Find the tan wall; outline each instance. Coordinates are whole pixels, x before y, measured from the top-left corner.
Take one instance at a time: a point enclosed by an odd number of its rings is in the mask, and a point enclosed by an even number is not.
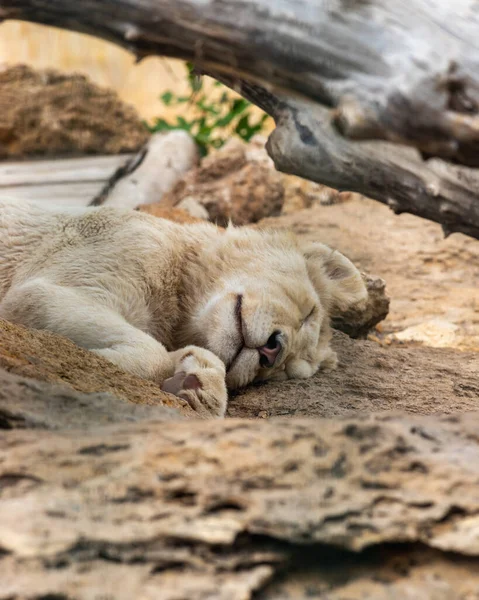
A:
[[[170,89],[182,94],[186,91],[185,70],[183,63],[163,58],[149,57],[136,66],[131,54],[115,45],[89,36],[22,22],[9,21],[0,25],[0,64],[26,64],[38,68],[54,68],[67,72],[79,72],[88,76],[97,84],[115,89],[123,100],[134,105],[143,118],[150,119],[159,115],[165,115],[165,108],[158,99],[165,90]]]

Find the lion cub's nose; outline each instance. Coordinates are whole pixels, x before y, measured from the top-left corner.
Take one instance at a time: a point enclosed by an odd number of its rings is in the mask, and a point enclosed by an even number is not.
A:
[[[260,365],[264,368],[268,368],[273,367],[278,356],[281,351],[282,347],[281,342],[279,338],[279,332],[274,332],[268,339],[266,345],[258,348],[257,349],[260,355]]]

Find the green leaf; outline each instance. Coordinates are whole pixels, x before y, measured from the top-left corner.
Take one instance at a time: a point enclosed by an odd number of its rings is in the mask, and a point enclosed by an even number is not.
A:
[[[187,131],[190,131],[192,126],[194,123],[194,121],[190,122],[186,121],[183,117],[179,116],[177,116],[177,125],[178,127]]]
[[[221,148],[224,144],[226,140],[221,138],[216,138],[216,139],[211,141],[211,145],[216,149]]]
[[[202,89],[203,85],[203,81],[202,77],[198,75],[195,71],[195,66],[191,63],[187,63],[188,80],[190,88],[194,94]]]
[[[238,98],[240,99],[235,99],[233,103],[232,110],[236,115],[240,114],[250,106],[250,103],[244,99],[242,98]]]
[[[197,141],[206,145],[211,142],[210,138],[209,133],[202,133],[200,132],[196,134],[195,138]]]
[[[164,119],[158,118],[157,120],[156,118],[154,125],[150,127],[150,131],[152,132],[156,132],[169,131],[175,128],[175,127],[170,124],[166,121]]]
[[[174,96],[174,94],[170,91],[166,91],[161,95],[161,99],[163,103],[167,106],[168,106],[172,103]]]
[[[236,116],[233,112],[229,112],[228,114],[223,117],[216,120],[214,124],[214,128],[222,128],[226,127],[234,120]]]
[[[196,105],[199,109],[203,111],[211,114],[216,115],[220,114],[221,111],[218,109],[212,104],[206,104],[204,100],[196,101]]]
[[[195,141],[197,144],[200,154],[201,157],[205,157],[208,153],[208,149],[207,146],[200,141],[196,138],[195,137]]]

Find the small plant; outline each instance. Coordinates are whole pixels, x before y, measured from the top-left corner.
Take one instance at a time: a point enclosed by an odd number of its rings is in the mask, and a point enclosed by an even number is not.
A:
[[[215,81],[214,86],[223,90],[216,99],[210,99],[204,90],[202,79],[195,75],[193,65],[187,63],[188,75],[188,82],[191,93],[186,96],[177,96],[173,91],[167,91],[160,97],[165,106],[172,107],[188,106],[190,119],[180,115],[176,115],[176,121],[170,122],[162,118],[157,118],[153,124],[147,126],[151,132],[159,132],[180,129],[187,131],[195,140],[199,147],[201,155],[205,156],[211,148],[220,148],[232,134],[238,135],[242,140],[249,142],[254,135],[261,132],[269,115],[263,114],[258,116],[253,113],[253,105],[244,99],[233,96],[223,84]]]

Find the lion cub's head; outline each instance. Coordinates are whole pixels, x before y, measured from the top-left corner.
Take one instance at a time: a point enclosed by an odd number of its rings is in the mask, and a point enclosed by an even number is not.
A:
[[[205,271],[205,293],[195,310],[191,325],[192,342],[200,344],[212,351],[224,361],[227,371],[226,381],[231,390],[252,382],[269,379],[308,378],[321,367],[333,368],[336,364],[336,354],[329,348],[330,332],[330,318],[354,305],[366,304],[368,291],[358,270],[345,256],[320,243],[301,243],[292,233],[267,231],[231,227],[211,243],[203,256]]]

